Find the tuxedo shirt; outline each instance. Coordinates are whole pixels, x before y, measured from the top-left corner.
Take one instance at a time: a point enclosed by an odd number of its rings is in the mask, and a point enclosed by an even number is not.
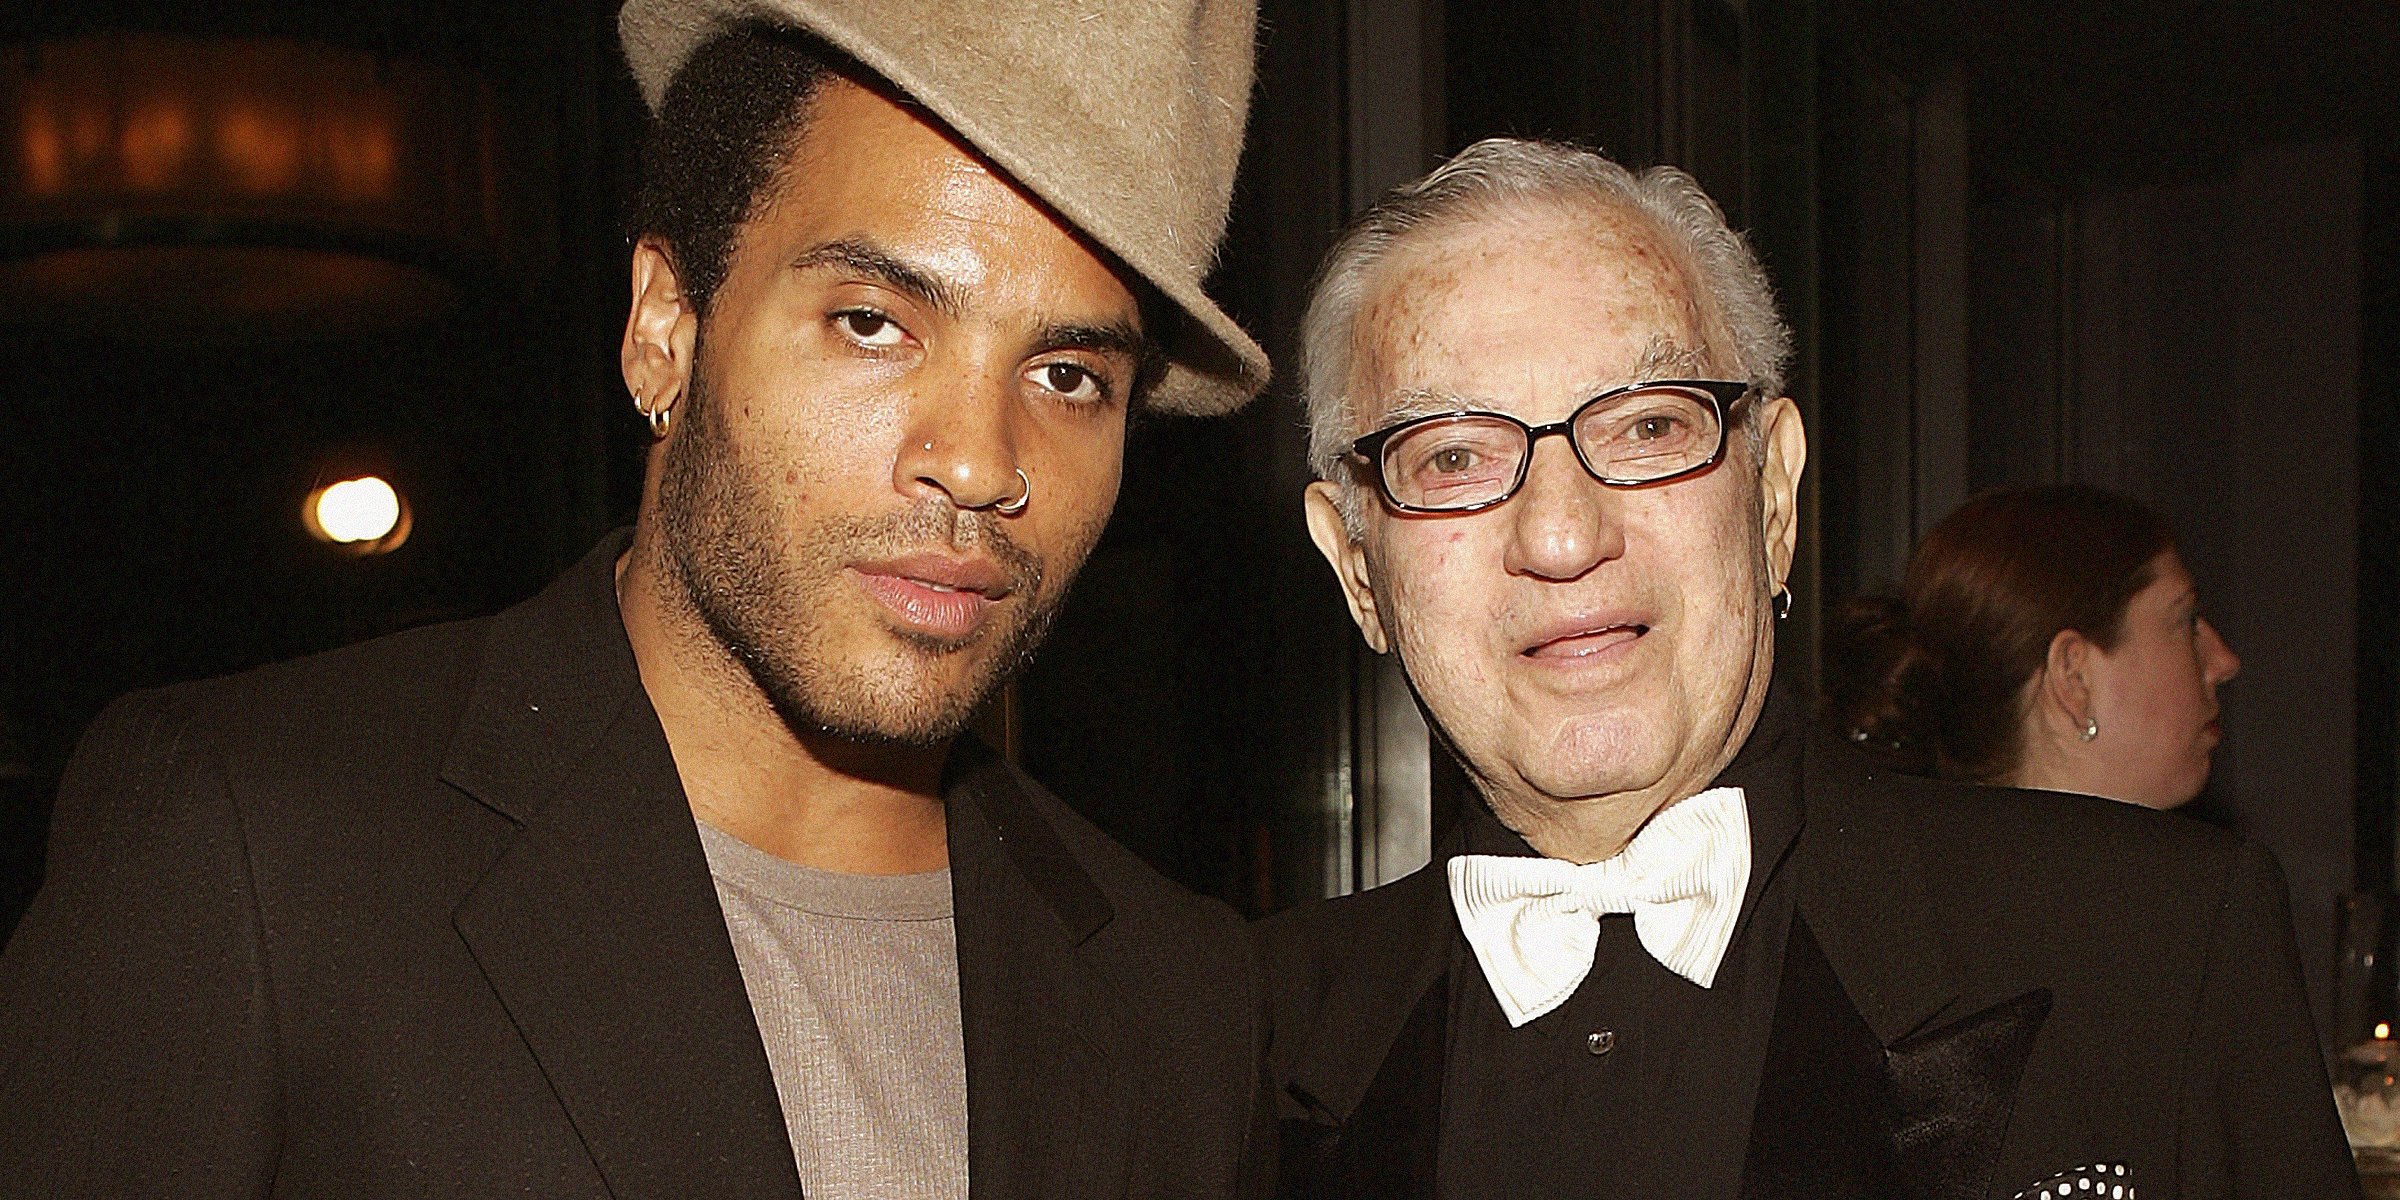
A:
[[[1799,825],[1796,794],[1798,720],[1779,705],[1770,708],[1733,764],[1711,785],[1743,788],[1754,862],[1734,935],[1712,987],[1702,988],[1659,964],[1642,946],[1629,913],[1602,917],[1592,971],[1564,1005],[1520,1027],[1511,1028],[1462,932],[1453,939],[1449,1018],[1439,1163],[1440,1194],[1461,1199],[1498,1194],[1672,1200],[1727,1196],[1738,1189],[1774,1008],[1795,890],[1782,867]],[[1466,820],[1462,847],[1471,854],[1533,855],[1532,848],[1480,806]]]

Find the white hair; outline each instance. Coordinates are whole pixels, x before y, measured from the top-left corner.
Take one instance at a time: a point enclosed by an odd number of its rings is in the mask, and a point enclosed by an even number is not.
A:
[[[1539,206],[1579,205],[1640,213],[1681,249],[1699,297],[1703,329],[1721,328],[1739,370],[1760,396],[1780,397],[1791,349],[1791,333],[1777,312],[1771,285],[1753,250],[1691,176],[1670,166],[1636,173],[1590,150],[1560,143],[1503,137],[1485,139],[1467,147],[1422,179],[1394,189],[1354,220],[1336,242],[1319,272],[1302,326],[1302,381],[1310,428],[1310,462],[1319,478],[1350,480],[1335,469],[1360,430],[1349,386],[1356,321],[1381,264],[1402,244],[1446,229]]]

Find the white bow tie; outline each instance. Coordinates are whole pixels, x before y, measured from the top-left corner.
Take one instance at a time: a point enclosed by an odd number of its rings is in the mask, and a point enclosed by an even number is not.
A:
[[[1695,795],[1658,812],[1619,855],[1584,865],[1542,857],[1463,855],[1448,860],[1449,887],[1460,924],[1512,1028],[1520,1026],[1564,1004],[1591,970],[1602,915],[1630,912],[1641,944],[1660,964],[1703,988],[1711,986],[1730,943],[1751,873],[1752,851],[1744,792],[1724,786]]]

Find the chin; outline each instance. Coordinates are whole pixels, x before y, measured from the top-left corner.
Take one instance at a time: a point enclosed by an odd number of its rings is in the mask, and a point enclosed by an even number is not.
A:
[[[1655,722],[1635,713],[1623,710],[1571,719],[1521,774],[1543,793],[1563,799],[1603,796],[1636,791],[1656,785],[1667,773],[1673,756],[1667,739]]]
[[[936,745],[959,734],[987,694],[997,686],[999,674],[988,651],[931,652],[903,643],[861,652],[797,651],[747,659],[753,677],[789,726],[862,744]]]

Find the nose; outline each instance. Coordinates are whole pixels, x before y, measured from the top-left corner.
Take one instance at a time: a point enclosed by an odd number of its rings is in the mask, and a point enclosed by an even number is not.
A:
[[[2242,662],[2213,626],[2203,618],[2199,621],[2203,664],[2205,676],[2212,685],[2227,683],[2239,674]]]
[[[1013,431],[1011,394],[1005,384],[978,375],[972,378],[957,378],[943,391],[920,391],[914,399],[894,467],[894,487],[912,498],[944,497],[958,509],[987,509],[1005,506],[1024,495]]]
[[[1623,527],[1614,510],[1618,500],[1582,467],[1565,438],[1546,438],[1534,445],[1524,486],[1500,511],[1514,521],[1507,565],[1510,573],[1563,582],[1581,577],[1598,565],[1624,553]]]

